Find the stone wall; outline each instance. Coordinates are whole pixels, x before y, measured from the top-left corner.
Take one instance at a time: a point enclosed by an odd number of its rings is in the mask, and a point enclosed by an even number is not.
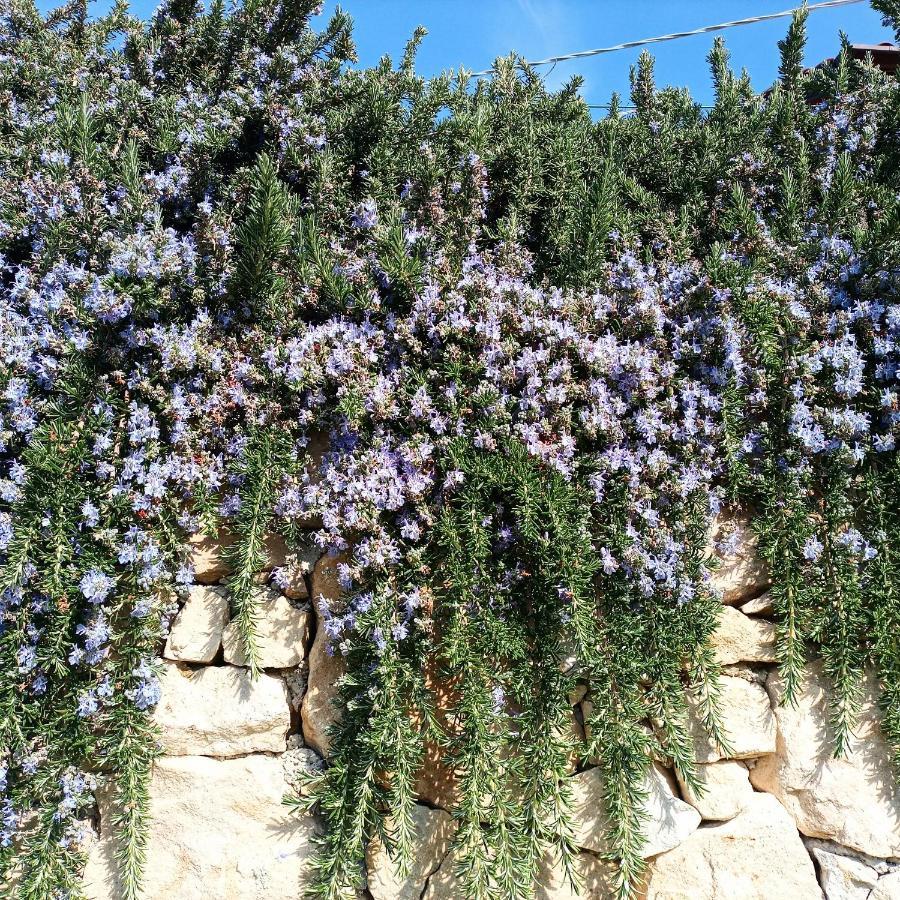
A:
[[[207,539],[194,542],[196,581],[173,623],[164,651],[163,698],[156,712],[165,751],[153,775],[145,897],[187,900],[296,900],[308,879],[316,821],[288,810],[281,799],[300,788],[299,776],[322,769],[340,659],[328,655],[309,597],[337,596],[336,561],[313,552],[292,554],[274,537],[269,543],[268,571],[260,576],[260,641],[263,675],[251,680],[219,581],[226,575],[219,543]],[[805,692],[796,707],[780,706],[767,576],[743,521],[723,522],[721,533],[735,532],[737,548],[714,574],[725,603],[715,644],[724,671],[722,709],[733,749],[727,758],[707,741],[698,721],[694,727],[705,794],[699,798],[662,766],[654,766],[647,778],[648,857],[647,900],[813,900],[900,900],[900,807],[870,683],[851,756],[835,761],[830,751],[826,685],[818,668],[810,668]],[[453,875],[451,802],[453,781],[436,763],[420,779],[416,823],[418,850],[411,874],[400,879],[384,849],[373,843],[367,857],[367,897],[437,900],[465,897]],[[602,784],[598,769],[573,765],[574,813],[584,890],[578,895],[554,873],[550,859],[537,897],[547,900],[608,897],[611,893],[599,800]],[[83,879],[89,900],[114,900],[122,895],[115,881],[113,822],[115,812],[103,787],[98,792],[97,834]],[[591,701],[590,685],[582,683],[573,695],[572,729],[580,733]]]

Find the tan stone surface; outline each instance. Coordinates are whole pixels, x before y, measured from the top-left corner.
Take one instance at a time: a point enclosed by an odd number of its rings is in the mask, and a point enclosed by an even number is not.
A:
[[[560,637],[560,654],[559,669],[564,673],[570,674],[577,673],[581,667],[580,646],[576,635],[572,631],[564,630]]]
[[[776,755],[761,760],[751,772],[751,780],[756,788],[777,795],[801,831],[808,836],[826,838],[876,857],[900,857],[900,797],[891,765],[888,747],[880,731],[875,678],[870,676],[864,687],[862,707],[848,756],[835,760],[828,717],[830,689],[819,664],[807,668],[805,689],[795,706],[777,705],[778,743]],[[768,680],[767,687],[774,703],[779,703],[783,687],[779,676],[774,672]]]
[[[819,881],[827,900],[868,900],[870,893],[878,881],[878,872],[860,860],[849,855],[850,851],[836,852],[837,845],[826,846],[824,842],[808,841],[806,847],[818,865]]]
[[[307,690],[302,702],[301,713],[303,735],[306,743],[322,755],[327,757],[330,747],[330,738],[327,733],[328,727],[339,719],[339,713],[335,703],[338,697],[337,679],[345,672],[344,660],[338,652],[331,656],[327,655],[324,629],[318,628],[309,656],[310,671]]]
[[[535,900],[613,900],[616,868],[590,852],[582,851],[576,855],[575,868],[580,878],[580,887],[577,891],[563,874],[555,857],[548,853],[541,861],[534,896]],[[454,873],[457,858],[450,852],[441,866],[430,878],[421,900],[463,900],[467,895],[461,882]]]
[[[756,793],[740,815],[723,824],[702,826],[677,847],[659,856],[649,864],[645,900],[821,900],[822,894],[816,880],[814,866],[790,818],[774,797]]]
[[[424,745],[424,754],[422,766],[416,778],[415,789],[417,797],[428,804],[446,810],[451,810],[458,800],[458,786],[455,774],[443,760],[444,750],[430,738],[426,738]]]
[[[900,869],[880,877],[878,882],[867,899],[868,900],[900,900]]]
[[[675,796],[663,771],[655,764],[648,773],[645,785],[648,795],[645,805],[645,843],[641,855],[648,858],[678,845],[700,824],[701,818],[697,811]],[[573,793],[572,817],[575,834],[575,843],[582,848],[602,853],[608,850],[606,836],[607,822],[603,805],[603,781],[599,769],[593,768],[574,776],[570,780]]]
[[[342,590],[339,580],[339,566],[347,560],[343,554],[330,555],[326,554],[317,559],[313,568],[311,576],[312,599],[316,605],[320,597],[324,597],[328,602],[334,602],[341,596]]]
[[[285,750],[285,739],[291,724],[286,687],[280,679],[264,674],[254,681],[247,670],[230,666],[184,669],[173,663],[166,663],[161,674],[162,698],[154,713],[154,719],[161,728],[163,745],[166,753],[174,756],[195,755],[228,757],[257,752],[281,752]]]
[[[548,853],[542,861],[534,900],[605,900],[614,896],[615,867],[588,852],[581,852],[576,857],[575,868],[580,878],[580,885],[577,891],[565,877],[556,859]]]
[[[450,853],[439,868],[428,880],[426,889],[421,896],[422,900],[460,900],[465,896],[462,884],[455,874],[454,869],[456,862],[455,854]]]
[[[748,768],[739,760],[722,760],[708,764],[701,764],[696,767],[698,779],[705,788],[705,792],[701,795],[696,794],[679,776],[678,781],[684,800],[698,811],[704,820],[724,821],[732,818],[738,814],[752,797],[754,792],[750,782]]]
[[[711,642],[719,665],[729,665],[741,662],[771,663],[776,661],[775,646],[775,627],[773,623],[764,620],[751,618],[734,607],[723,606],[720,611],[719,623]]]
[[[770,616],[774,613],[774,608],[771,590],[746,602],[740,606],[741,611],[747,615]]]
[[[264,668],[288,668],[296,666],[304,659],[309,639],[312,611],[308,608],[299,608],[293,605],[288,598],[268,588],[258,588],[255,594],[257,617],[257,644],[259,655],[259,667]],[[224,629],[223,640],[224,658],[226,662],[239,666],[248,665],[240,634],[235,622]]]
[[[279,759],[263,755],[254,755],[236,759],[216,759],[188,756],[160,759],[155,766],[150,791],[150,826],[142,899],[154,900],[296,900],[309,882],[315,820],[291,812],[281,801],[287,789]],[[92,847],[83,879],[88,900],[121,900],[123,893],[114,856],[116,847],[112,821],[114,810],[109,792],[100,792],[101,839]]]
[[[302,599],[309,596],[309,590],[307,585],[306,578],[311,577],[316,561],[323,555],[317,547],[307,547],[288,554],[282,569],[281,574],[284,584],[282,588],[284,594],[291,599]]]
[[[534,895],[535,900],[613,900],[615,868],[609,863],[603,861],[593,854],[584,851],[577,854],[574,867],[580,878],[580,889],[576,890],[565,878],[554,857],[548,854],[542,859]],[[429,879],[421,900],[465,900],[467,894],[461,882],[454,873],[457,857],[450,852],[441,866]]]
[[[285,565],[289,557],[290,552],[285,542],[281,536],[273,533],[264,535],[264,540],[266,555],[265,569],[269,570],[276,567],[281,567]]]
[[[418,798],[434,806],[450,811],[459,800],[456,773],[444,760],[444,749],[429,736],[424,739],[424,754],[422,766],[417,776],[415,789]],[[459,701],[457,685],[442,674],[436,660],[432,657],[427,661],[424,674],[426,687],[432,696],[437,723],[445,732],[452,733],[454,726],[451,712]]]
[[[393,860],[380,840],[375,839],[370,843],[367,854],[368,888],[374,900],[419,900],[428,879],[440,866],[448,852],[453,833],[453,822],[449,814],[441,810],[433,810],[417,804],[413,813],[415,835],[411,869],[406,876],[401,876],[397,861]]]
[[[208,584],[218,582],[230,573],[230,568],[226,560],[224,551],[234,544],[236,538],[225,529],[221,529],[217,535],[195,534],[188,538],[189,559],[194,569],[194,579],[197,583]],[[264,569],[268,570],[285,564],[289,551],[282,538],[275,534],[267,534],[264,538],[266,553]]]
[[[340,717],[335,702],[338,696],[337,680],[345,671],[343,660],[339,652],[335,649],[333,655],[328,655],[326,634],[316,605],[316,634],[309,656],[309,677],[307,690],[302,702],[301,713],[303,734],[307,744],[324,756],[328,755],[330,740],[326,730]],[[313,604],[317,605],[321,597],[332,603],[339,598],[341,591],[337,575],[337,565],[344,560],[339,556],[324,556],[316,562],[312,577]]]
[[[578,682],[575,686],[569,693],[569,701],[572,706],[576,706],[587,696],[588,686],[585,682]]]
[[[223,530],[217,536],[211,536],[201,533],[191,535],[188,539],[189,558],[194,570],[194,578],[196,582],[203,584],[209,584],[217,582],[229,573],[229,568],[222,551],[233,544],[233,537]]]
[[[775,752],[776,738],[775,719],[767,693],[762,685],[737,677],[724,675],[720,680],[721,687],[720,712],[724,728],[731,746],[731,753],[726,755],[734,759],[751,758]],[[703,763],[714,762],[727,757],[722,750],[714,745],[707,734],[695,705],[691,702],[689,723],[695,744],[697,761]]]
[[[201,585],[190,587],[186,601],[173,623],[165,647],[164,656],[169,659],[185,662],[211,663],[218,652],[222,639],[223,630],[229,618],[228,602],[222,589]]]
[[[719,543],[733,534],[737,534],[737,542],[734,553],[723,556],[713,553],[720,564],[716,570],[711,572],[712,585],[721,592],[723,602],[730,605],[739,604],[765,591],[771,584],[768,567],[757,553],[758,542],[749,525],[749,520],[745,515],[722,513],[712,526],[712,540]]]

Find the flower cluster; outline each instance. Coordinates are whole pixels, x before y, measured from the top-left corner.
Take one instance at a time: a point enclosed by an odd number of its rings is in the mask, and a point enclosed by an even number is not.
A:
[[[717,606],[703,558],[709,525],[727,503],[758,510],[757,526],[786,633],[816,640],[844,698],[869,660],[889,679],[896,673],[900,403],[900,276],[892,232],[898,219],[896,85],[841,58],[828,101],[813,105],[786,93],[740,98],[734,81],[721,76],[716,114],[701,118],[681,93],[654,93],[646,59],[636,79],[636,115],[595,124],[573,92],[553,96],[508,65],[475,93],[417,79],[408,66],[348,72],[349,26],[339,14],[319,35],[307,23],[315,4],[257,4],[228,16],[165,6],[146,24],[119,9],[86,25],[72,9],[52,21],[17,11],[0,16],[0,178],[9,188],[0,198],[0,796],[0,868],[13,864],[15,836],[44,809],[56,871],[77,870],[77,822],[89,804],[93,770],[119,765],[132,897],[154,734],[148,713],[161,697],[155,665],[177,593],[193,581],[184,538],[205,528],[227,527],[235,537],[228,591],[251,658],[253,566],[266,528],[333,553],[343,597],[315,598],[320,626],[350,669],[347,731],[321,806],[332,828],[331,875],[352,883],[366,838],[339,826],[340,790],[372,798],[367,823],[386,814],[384,786],[353,782],[391,769],[411,771],[422,750],[435,666],[465,695],[443,740],[479,802],[462,802],[459,819],[488,843],[497,871],[531,878],[529,861],[503,862],[511,847],[565,846],[566,817],[547,793],[573,753],[553,716],[570,715],[565,677],[591,680],[596,714],[584,753],[622,780],[609,802],[639,793],[639,774],[654,754],[669,756],[690,777],[684,721],[684,661],[695,692],[716,677],[706,648]],[[510,812],[522,789],[480,779],[519,752],[542,761],[528,817]],[[637,869],[628,809],[610,808],[627,882]],[[576,662],[559,679],[564,628],[574,632]],[[536,829],[500,847],[489,844],[513,822]],[[885,730],[900,743],[900,710],[891,708]],[[803,656],[785,640],[786,669]],[[648,719],[661,722],[660,738],[645,735]],[[40,861],[24,854],[25,879]]]

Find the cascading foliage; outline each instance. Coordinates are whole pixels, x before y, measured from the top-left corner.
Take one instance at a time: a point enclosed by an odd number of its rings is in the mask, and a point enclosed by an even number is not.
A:
[[[314,1],[169,2],[147,23],[130,17],[123,2],[97,19],[77,0],[42,18],[29,0],[10,0],[0,18],[0,864],[19,898],[80,897],[81,823],[90,813],[95,777],[109,775],[119,798],[120,871],[126,900],[139,896],[159,688],[154,663],[179,591],[192,580],[184,541],[195,531],[231,530],[229,597],[252,663],[255,643],[254,579],[269,531],[297,542],[309,534],[338,557],[344,598],[320,603],[319,622],[348,667],[330,765],[313,800],[325,823],[314,894],[337,899],[355,887],[367,840],[379,832],[403,860],[409,853],[416,778],[427,752],[455,772],[455,855],[470,898],[526,898],[546,858],[572,872],[574,853],[566,775],[573,755],[600,767],[622,896],[640,880],[643,778],[653,757],[672,763],[692,783],[691,707],[726,747],[716,710],[717,669],[708,644],[719,610],[704,557],[711,520],[727,505],[749,510],[773,576],[781,666],[791,699],[801,687],[805,660],[820,656],[834,687],[834,752],[846,752],[864,671],[873,666],[880,682],[885,732],[900,757],[900,402],[900,84],[847,52],[811,72],[802,68],[805,13],[797,14],[781,47],[780,81],[763,97],[730,71],[721,41],[709,54],[717,101],[706,113],[682,90],[655,88],[649,55],[633,71],[632,110],[593,122],[574,81],[554,94],[516,58],[497,61],[491,79],[415,77],[416,33],[399,65],[356,70],[348,17],[340,13],[316,31]],[[590,681],[592,708],[584,744],[569,733],[569,693],[577,679]],[[897,0],[878,0],[887,23],[900,22]]]

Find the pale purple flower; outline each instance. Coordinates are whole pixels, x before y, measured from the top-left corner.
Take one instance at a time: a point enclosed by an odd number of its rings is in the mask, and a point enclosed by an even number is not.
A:
[[[96,604],[102,603],[108,596],[112,590],[115,584],[114,579],[102,572],[96,569],[92,569],[85,574],[82,578],[79,585],[81,592],[89,602]]]
[[[804,558],[811,561],[815,561],[818,560],[825,546],[816,537],[812,536],[807,539],[804,546],[803,551]]]
[[[610,575],[619,569],[619,564],[611,553],[606,547],[602,547],[600,551],[603,570],[605,574]]]

